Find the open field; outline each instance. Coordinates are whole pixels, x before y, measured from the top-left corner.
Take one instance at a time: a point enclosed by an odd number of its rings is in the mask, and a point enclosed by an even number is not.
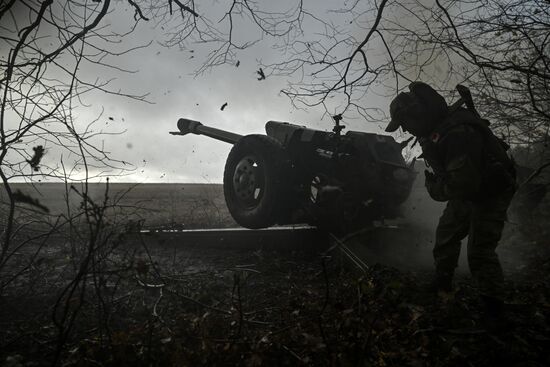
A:
[[[141,229],[196,229],[225,228],[238,227],[228,212],[223,195],[223,188],[221,184],[146,184],[110,183],[107,195],[107,203],[115,207],[107,211],[107,215],[116,224],[124,226],[128,221],[138,223]],[[430,199],[425,190],[422,178],[424,166],[419,162],[416,167],[419,177],[415,182],[409,199],[402,205],[402,217],[396,223],[404,229],[397,234],[392,233],[389,238],[384,237],[367,247],[361,246],[361,238],[356,239],[359,244],[357,250],[378,261],[400,268],[421,268],[431,269],[432,265],[431,249],[435,235],[434,230],[445,204]],[[528,211],[522,210],[522,218],[519,218],[516,208],[521,205],[516,197],[509,212],[510,221],[506,226],[499,250],[506,271],[527,266],[526,259],[530,254],[529,243],[530,239],[518,232],[541,232],[539,236],[550,235],[550,228],[544,224],[542,218],[550,217],[550,213],[544,212],[550,208],[550,194],[544,200],[545,208]],[[67,215],[69,209],[73,213],[78,211],[83,200],[82,194],[85,189],[81,184],[75,184],[75,190],[63,184],[51,183],[26,184],[17,183],[12,185],[12,190],[21,192],[36,200],[50,212],[46,213],[40,208],[26,203],[18,202],[18,213],[27,220],[38,216],[43,219],[49,217],[51,223],[58,215]],[[97,183],[90,183],[87,188],[89,198],[100,206],[105,199],[107,185]],[[460,260],[460,272],[469,273],[464,250]],[[0,190],[0,200],[3,201],[4,190]]]
[[[106,194],[107,185],[100,183],[89,183],[87,189],[89,199],[98,204],[102,204],[107,193],[107,203],[120,207],[117,213],[122,218],[126,212],[132,220],[143,220],[143,228],[152,228],[169,227],[182,229],[235,227],[236,225],[230,216],[225,204],[222,185],[216,184],[140,184],[110,183]],[[11,184],[13,192],[20,191],[36,200],[49,211],[49,215],[56,216],[77,210],[83,200],[81,195],[87,190],[82,184],[74,184],[75,190],[68,185],[57,183],[38,183],[33,185],[21,183]],[[22,208],[30,208],[43,212],[42,208],[19,202]],[[0,200],[5,201],[2,195],[6,195],[0,187]]]

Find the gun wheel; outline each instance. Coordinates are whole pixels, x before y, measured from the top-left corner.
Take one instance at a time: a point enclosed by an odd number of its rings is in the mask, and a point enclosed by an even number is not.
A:
[[[251,228],[262,228],[270,226],[278,222],[282,214],[286,186],[284,182],[288,161],[282,146],[277,140],[265,135],[249,135],[240,139],[233,147],[226,162],[224,173],[224,195],[229,211],[237,223],[244,227]]]

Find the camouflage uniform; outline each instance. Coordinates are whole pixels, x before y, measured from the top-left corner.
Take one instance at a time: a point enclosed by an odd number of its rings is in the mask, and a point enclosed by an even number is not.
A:
[[[459,258],[461,242],[468,234],[468,262],[472,275],[477,282],[482,295],[501,300],[503,292],[503,277],[501,265],[495,250],[500,239],[508,207],[515,190],[515,175],[513,165],[499,139],[495,137],[485,123],[468,110],[461,108],[449,114],[435,129],[429,137],[419,139],[425,160],[434,170],[434,175],[426,174],[426,185],[430,194],[435,200],[448,202],[436,230],[436,241],[433,251],[437,277],[450,283]]]

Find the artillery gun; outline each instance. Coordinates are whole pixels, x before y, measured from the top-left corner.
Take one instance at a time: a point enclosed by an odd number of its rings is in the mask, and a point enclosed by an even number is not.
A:
[[[249,228],[263,228],[275,225],[307,223],[340,233],[345,233],[367,225],[370,221],[396,217],[399,206],[409,196],[415,175],[412,167],[407,166],[401,152],[404,145],[396,142],[391,136],[353,131],[342,134],[341,116],[334,116],[335,124],[332,132],[316,130],[284,122],[268,121],[265,127],[266,135],[242,135],[206,126],[197,121],[182,118],[176,123],[179,131],[170,133],[176,135],[196,134],[208,136],[234,145],[226,161],[223,179],[224,196],[230,213],[239,225]]]

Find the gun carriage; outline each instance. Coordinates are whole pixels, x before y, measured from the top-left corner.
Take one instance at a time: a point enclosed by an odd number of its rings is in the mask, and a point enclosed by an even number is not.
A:
[[[341,134],[340,116],[335,116],[335,126],[332,132],[315,130],[284,122],[270,121],[265,124],[266,135],[242,135],[206,126],[197,121],[183,118],[176,123],[179,131],[170,133],[174,135],[199,134],[233,144],[225,165],[223,180],[224,196],[230,213],[239,225],[249,228],[261,228],[277,225],[307,223],[342,233],[364,226],[373,220],[396,217],[399,206],[409,195],[415,175],[412,167],[408,167],[401,153],[403,145],[398,143],[390,136],[354,131]]]

